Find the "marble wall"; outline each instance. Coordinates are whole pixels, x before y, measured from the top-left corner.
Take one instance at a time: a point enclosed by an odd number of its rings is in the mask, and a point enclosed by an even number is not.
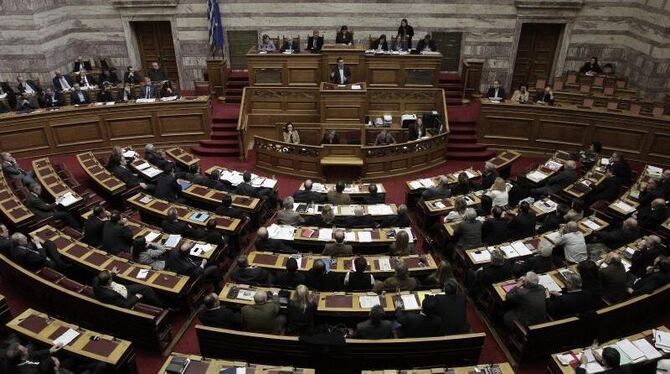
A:
[[[327,39],[333,39],[336,28],[345,23],[354,30],[356,39],[366,40],[369,35],[394,34],[400,18],[408,18],[418,35],[433,31],[463,31],[462,58],[485,59],[482,87],[495,78],[510,83],[521,25],[526,22],[565,23],[554,67],[556,73],[577,68],[592,55],[599,56],[602,62],[614,62],[618,71],[630,78],[631,83],[650,97],[661,98],[670,86],[670,0],[481,0],[474,2],[459,0],[417,0],[410,2],[403,0],[291,0],[278,2],[263,0],[219,0],[226,30],[255,30],[272,35],[300,35],[304,38],[314,29],[320,29]],[[172,22],[182,87],[192,87],[193,79],[201,79],[209,51],[205,0],[0,0],[1,39],[0,80],[14,80],[17,72],[46,79],[57,69],[66,70],[77,55],[106,56],[117,66],[140,63],[130,23],[134,20],[168,20]]]

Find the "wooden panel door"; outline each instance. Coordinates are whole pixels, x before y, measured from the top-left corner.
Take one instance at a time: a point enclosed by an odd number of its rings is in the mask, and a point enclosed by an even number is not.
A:
[[[227,31],[227,40],[229,47],[231,69],[247,69],[247,58],[246,56],[250,49],[258,44],[258,32],[255,30],[239,30],[235,31]]]
[[[158,62],[168,75],[173,85],[178,86],[179,82],[177,63],[175,52],[171,25],[169,21],[159,21],[155,22],[132,22],[138,44],[143,72],[146,72],[151,66],[151,62]]]
[[[441,52],[443,56],[440,71],[459,71],[461,52],[462,32],[433,32],[431,35],[436,44],[437,49]],[[419,41],[419,38],[415,39]]]
[[[520,36],[511,87],[512,91],[516,89],[522,84],[533,85],[537,79],[544,79],[549,80],[558,43],[564,25],[560,24],[537,24],[527,23],[522,25],[521,35]]]

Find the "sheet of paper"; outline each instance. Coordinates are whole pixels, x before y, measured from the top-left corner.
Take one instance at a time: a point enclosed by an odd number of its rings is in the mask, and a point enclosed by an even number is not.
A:
[[[68,192],[62,196],[60,200],[60,205],[64,207],[68,207],[75,203],[79,201],[79,198],[74,196],[71,192]]]
[[[165,246],[170,248],[174,248],[177,246],[181,239],[181,235],[175,235],[171,234],[168,238],[164,244]]]
[[[135,165],[135,168],[141,171],[147,169],[151,167],[151,166],[148,162],[144,161],[142,163],[138,164]]]
[[[468,168],[465,172],[468,178],[471,179],[477,177],[478,175],[477,173],[469,169]]]
[[[544,165],[544,166],[553,171],[559,170],[562,166],[562,164],[558,162],[552,160],[548,160]]]
[[[137,274],[136,278],[141,279],[146,279],[149,273],[149,269],[140,269]]]
[[[53,341],[53,345],[55,345],[59,344],[63,346],[64,346],[68,344],[80,335],[80,333],[75,330],[71,329],[69,329],[66,331],[61,335]]]
[[[160,233],[152,231],[145,235],[145,239],[147,243],[152,242],[162,235]]]
[[[362,88],[360,84],[352,84],[351,87],[352,90],[361,90]]]
[[[265,178],[265,179],[261,185],[261,187],[266,188],[273,188],[276,186],[277,182],[277,180],[268,178]]]
[[[135,151],[131,150],[125,150],[122,154],[123,157],[126,158],[136,158],[138,155]]]
[[[159,169],[154,167],[150,167],[150,168],[144,170],[143,172],[147,177],[152,178],[162,173],[162,170]]]
[[[209,218],[209,214],[204,212],[194,212],[189,218],[197,222],[205,222]]]
[[[639,339],[632,342],[635,347],[641,351],[645,355],[646,359],[651,360],[659,358],[663,355],[655,349],[646,339]]]
[[[617,347],[621,350],[630,358],[632,362],[638,362],[646,358],[645,354],[641,351],[633,344],[627,339],[622,339],[616,343]]]
[[[358,241],[363,242],[370,242],[372,241],[371,232],[369,231],[358,231],[357,233]]]
[[[537,170],[536,170],[529,172],[526,176],[526,178],[536,183],[541,181],[548,177],[547,176],[547,175]]]
[[[524,243],[520,241],[516,241],[511,244],[511,245],[516,252],[519,256],[527,256],[532,254],[532,253]]]
[[[436,185],[432,178],[424,178],[420,180],[421,185],[425,188],[430,188],[435,186]]]
[[[501,245],[500,250],[503,251],[507,259],[508,258],[512,258],[519,257],[519,255],[516,251],[512,246],[502,246]]]
[[[658,330],[653,330],[654,338],[656,347],[659,348],[666,350],[670,348],[670,333]]]
[[[405,294],[400,296],[403,303],[405,310],[415,310],[420,309],[420,307],[417,300],[415,295],[413,294]]]
[[[381,305],[380,303],[379,296],[377,295],[363,295],[359,297],[360,308],[369,309],[377,305]]]
[[[411,189],[418,189],[423,188],[422,184],[418,181],[412,181],[408,183],[410,184]]]
[[[243,300],[252,301],[254,297],[256,292],[252,290],[244,289],[239,289],[236,298],[239,299]]]
[[[559,231],[555,231],[550,233],[545,234],[545,238],[553,243],[555,243],[559,240],[560,236],[561,236]]]
[[[440,202],[439,200],[434,202],[434,206],[439,209],[444,209],[446,208],[445,204],[441,201]]]
[[[619,200],[620,201],[616,201],[613,205],[617,208],[626,213],[630,213],[636,210],[635,209],[635,208],[628,204],[624,202]]]
[[[146,195],[140,199],[139,202],[143,204],[147,204],[151,202],[153,199],[150,195]]]
[[[380,270],[383,271],[391,271],[393,270],[390,263],[390,258],[388,257],[382,257],[378,259],[379,267]]]
[[[327,191],[324,185],[320,183],[313,183],[312,188],[313,191],[321,193],[327,192]]]
[[[475,263],[481,263],[490,262],[491,258],[491,256],[490,252],[485,250],[480,250],[482,251],[475,251],[471,252],[472,257]]]
[[[601,158],[600,163],[601,165],[605,166],[609,165],[610,161],[609,158]]]
[[[386,204],[375,204],[373,205],[369,205],[368,208],[368,213],[372,215],[392,215],[393,213],[392,207]]]
[[[198,243],[193,246],[190,251],[190,254],[194,256],[199,256],[205,254],[213,249],[212,245],[208,244]]]
[[[539,284],[543,285],[548,291],[562,292],[561,291],[561,289],[551,276],[545,274],[541,274],[540,276],[539,274]]]
[[[356,233],[352,231],[349,231],[345,232],[345,241],[348,242],[355,242],[356,240]]]
[[[561,365],[565,366],[569,365],[572,361],[576,359],[574,355],[572,354],[557,354],[556,356],[559,361],[561,364]]]
[[[318,239],[321,241],[328,241],[332,240],[332,238],[333,230],[330,228],[320,228],[318,234]]]
[[[354,215],[354,210],[356,208],[352,205],[344,205],[339,207],[339,211],[340,215],[346,215],[350,216]]]
[[[596,231],[600,229],[601,227],[600,225],[593,221],[589,219],[585,219],[581,222],[590,229]]]
[[[268,229],[269,237],[274,239],[287,240],[294,240],[295,227],[290,225],[282,225],[272,224]]]

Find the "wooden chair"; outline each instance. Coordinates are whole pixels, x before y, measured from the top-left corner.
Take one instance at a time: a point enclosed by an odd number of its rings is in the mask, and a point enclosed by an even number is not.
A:
[[[655,105],[652,110],[652,115],[656,117],[663,116],[665,112],[665,108],[664,107],[659,105]]]
[[[617,101],[609,101],[607,104],[607,110],[610,111],[620,111],[619,106],[619,102]]]
[[[617,89],[625,89],[627,85],[627,82],[625,78],[619,78],[621,79],[617,79],[615,85]]]
[[[537,79],[536,81],[535,88],[539,90],[541,90],[545,88],[547,83],[546,79]]]

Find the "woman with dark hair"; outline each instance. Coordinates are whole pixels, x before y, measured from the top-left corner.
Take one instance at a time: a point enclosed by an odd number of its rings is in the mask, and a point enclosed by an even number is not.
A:
[[[179,97],[179,93],[175,90],[173,89],[170,81],[165,81],[162,86],[160,94],[161,98],[167,97],[171,97],[176,96],[174,97]]]
[[[265,33],[262,37],[261,43],[259,46],[259,51],[269,52],[273,52],[276,51],[277,46],[276,48],[274,41],[266,34]]]
[[[590,75],[594,75],[602,73],[602,70],[598,63],[598,58],[594,56],[580,68],[580,73]]]
[[[346,290],[351,291],[371,291],[375,284],[375,280],[372,274],[366,272],[368,265],[366,259],[363,257],[356,257],[353,262],[354,266],[353,271],[349,271],[345,276],[344,283]]]
[[[145,265],[149,265],[153,270],[162,270],[165,268],[166,248],[156,243],[147,243],[145,237],[139,237],[134,240],[131,251],[133,260]]]
[[[412,48],[412,37],[414,36],[414,32],[413,27],[409,25],[407,19],[402,19],[397,34],[400,38],[400,39],[405,41],[405,45],[407,50]]]
[[[336,43],[339,44],[345,44],[349,45],[353,44],[353,36],[351,32],[349,32],[347,25],[343,25],[337,34],[336,39]]]
[[[298,131],[294,128],[294,126],[292,122],[287,122],[284,127],[283,134],[283,136],[284,142],[294,144],[298,144],[300,143],[300,139]]]
[[[451,192],[452,192],[452,196],[456,196],[468,194],[472,191],[473,187],[467,175],[464,171],[458,174],[457,181],[456,185],[453,186]]]
[[[379,38],[375,41],[372,47],[374,47],[372,49],[379,51],[387,51],[389,50],[388,45],[387,38],[385,34],[381,34]]]

